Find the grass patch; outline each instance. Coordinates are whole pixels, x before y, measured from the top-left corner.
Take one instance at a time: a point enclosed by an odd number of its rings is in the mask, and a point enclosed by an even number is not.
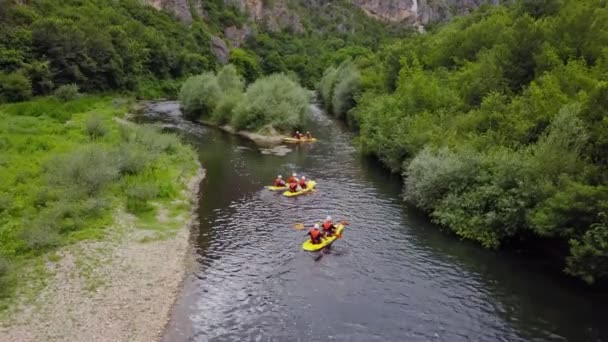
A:
[[[175,136],[161,133],[157,128],[119,122],[115,119],[128,111],[132,99],[116,99],[110,96],[96,96],[80,95],[73,99],[68,96],[61,100],[54,97],[38,98],[33,101],[0,106],[0,309],[9,307],[15,293],[34,299],[48,275],[45,263],[60,261],[56,249],[85,240],[101,240],[109,238],[107,228],[112,226],[117,209],[129,211],[141,218],[142,224],[160,232],[173,230],[175,222],[161,225],[156,222],[156,211],[154,203],[170,203],[180,197],[185,187],[182,180],[195,174],[198,167],[194,151]],[[96,263],[86,262],[81,271],[83,277],[93,273]],[[87,288],[94,289],[100,285],[98,280],[92,279],[87,284]]]

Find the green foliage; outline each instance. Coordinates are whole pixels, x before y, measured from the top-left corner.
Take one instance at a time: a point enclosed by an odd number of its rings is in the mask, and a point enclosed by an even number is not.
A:
[[[159,188],[154,184],[135,184],[128,187],[125,192],[127,196],[126,209],[130,212],[135,214],[139,214],[147,212],[152,210],[153,208],[148,202],[158,197]]]
[[[7,86],[0,93],[5,101],[21,101],[29,98],[28,93],[39,95],[50,94],[57,87],[74,84],[85,92],[115,90],[137,91],[142,96],[159,96],[149,82],[141,82],[142,78],[163,84],[168,79],[185,77],[214,67],[215,60],[210,50],[209,36],[220,31],[221,22],[206,25],[201,22],[194,22],[190,28],[168,13],[134,0],[110,2],[104,0],[66,1],[40,0],[21,5],[12,1],[3,1],[0,40],[0,67],[4,72],[0,83]],[[239,24],[243,22],[244,16],[236,9],[226,7],[221,18],[223,24]],[[161,89],[164,96],[172,92]],[[173,89],[173,97],[178,89]]]
[[[77,98],[79,94],[79,89],[78,85],[74,84],[66,84],[68,85],[63,85],[59,87],[55,90],[53,94],[58,98],[64,101],[66,101],[73,100]]]
[[[574,276],[580,277],[588,283],[592,284],[598,279],[605,279],[608,274],[608,214],[605,212],[601,212],[597,221],[590,226],[590,229],[585,232],[581,238],[570,240],[570,248],[571,254],[567,259],[566,272]]]
[[[55,249],[80,240],[102,238],[107,227],[113,224],[113,216],[122,206],[138,215],[158,204],[169,205],[177,199],[181,199],[182,177],[189,177],[197,166],[194,151],[179,142],[179,137],[161,133],[158,128],[121,123],[113,118],[127,112],[130,101],[108,97],[83,95],[72,101],[61,101],[55,97],[39,98],[33,101],[0,106],[0,263],[0,297],[10,296],[17,286],[26,286],[23,274],[30,264],[40,260]],[[91,143],[87,137],[92,117],[97,124],[103,124],[105,134]]]
[[[607,209],[608,139],[607,60],[605,48],[608,8],[591,0],[565,0],[561,1],[521,1],[509,7],[500,6],[486,7],[466,17],[455,18],[451,23],[432,29],[428,34],[411,36],[381,47],[371,56],[363,54],[353,62],[360,73],[360,95],[354,96],[356,107],[346,112],[347,120],[355,124],[360,134],[358,141],[363,152],[374,155],[393,171],[402,173],[405,179],[405,198],[427,212],[434,221],[449,228],[459,236],[493,248],[511,240],[534,238],[557,240],[570,247],[564,271],[590,282],[608,278],[605,213]],[[319,85],[319,94],[330,111],[336,111],[339,76],[336,67],[329,67]]]
[[[229,64],[221,69],[217,75],[210,73],[189,78],[184,84],[180,96],[184,113],[191,117],[201,117],[199,113],[204,113],[202,120],[219,125],[229,124],[240,130],[257,131],[263,128],[270,128],[282,131],[288,131],[301,124],[308,110],[309,97],[307,91],[303,89],[287,75],[277,74],[261,78],[248,86],[247,90],[243,92],[243,81],[237,72],[237,68]]]
[[[249,83],[253,82],[261,75],[262,71],[259,60],[257,56],[243,49],[235,48],[230,51],[229,62],[234,65],[239,72],[245,79]]]
[[[23,101],[29,99],[32,95],[32,91],[31,80],[21,72],[3,73],[0,72],[0,102],[10,102]]]
[[[118,177],[118,169],[112,160],[108,152],[97,146],[91,145],[66,155],[53,158],[46,165],[47,172],[50,184],[73,188],[84,191],[89,194],[95,194],[101,191],[105,186]]]
[[[361,82],[359,73],[355,66],[348,60],[340,65],[337,70],[336,82],[334,86],[331,102],[331,110],[333,114],[339,118],[343,118],[349,110],[356,105],[356,97],[359,91]]]
[[[104,124],[102,117],[96,114],[91,114],[85,123],[85,128],[86,132],[91,139],[95,139],[100,138],[106,135],[108,131]]]
[[[179,98],[184,113],[187,117],[192,118],[209,117],[214,109],[216,105],[221,92],[222,91],[218,83],[217,77],[212,73],[206,73],[201,75],[188,78],[181,88]]]
[[[232,120],[232,125],[238,129],[242,129],[251,131],[258,130],[265,126],[270,126],[282,131],[288,131],[302,123],[308,111],[309,97],[306,91],[284,74],[276,74],[258,80],[249,86],[245,94],[245,98],[239,107],[236,108],[236,113]]]
[[[244,83],[235,66],[230,64],[229,64],[221,68],[217,75],[217,81],[220,88],[224,93],[235,93],[242,92],[244,87]]]

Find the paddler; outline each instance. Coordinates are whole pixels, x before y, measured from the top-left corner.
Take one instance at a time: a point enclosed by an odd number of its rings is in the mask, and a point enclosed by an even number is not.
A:
[[[305,189],[307,188],[307,184],[306,177],[304,176],[302,176],[298,183],[298,185],[302,188],[300,189]]]
[[[293,136],[293,138],[300,139],[302,138],[302,134],[298,131],[297,130]]]
[[[310,230],[307,235],[309,235],[311,240],[312,244],[318,244],[322,242],[322,234],[320,230],[319,229],[319,224],[315,224],[313,228],[311,229]]]
[[[326,237],[327,236],[331,236],[334,234],[336,227],[333,223],[331,216],[327,216],[325,220],[322,224],[323,231]]]
[[[282,179],[282,175],[278,175],[274,182],[274,186],[279,187],[284,187],[286,184],[284,180]]]
[[[299,186],[297,182],[293,182],[289,183],[289,189],[291,192],[295,192],[299,191]]]
[[[291,184],[292,183],[296,183],[298,182],[297,175],[295,172],[289,177],[288,176],[287,183]]]
[[[313,138],[311,133],[308,131],[306,133],[306,137],[307,139],[311,139]]]

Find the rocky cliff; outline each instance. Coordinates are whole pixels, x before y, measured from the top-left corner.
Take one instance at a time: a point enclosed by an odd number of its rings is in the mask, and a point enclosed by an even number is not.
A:
[[[421,25],[448,20],[455,15],[463,15],[480,6],[487,3],[498,5],[502,0],[351,0],[354,5],[360,8],[369,15],[378,19],[391,22],[401,22],[413,25]],[[272,29],[290,27],[298,31],[301,27],[297,13],[292,13],[286,4],[287,0],[266,1],[262,0],[223,0],[227,4],[233,4],[248,13],[251,19],[265,23]],[[177,17],[187,22],[192,20],[194,11],[196,15],[204,16],[202,2],[207,0],[142,0],[159,9],[164,9],[175,13]],[[331,0],[298,0],[313,6],[319,6]]]
[[[359,7],[367,14],[382,20],[393,22],[405,22],[411,24],[425,25],[434,22],[438,22],[448,20],[455,15],[463,15],[480,6],[487,3],[496,5],[500,3],[500,0],[352,0],[355,5]]]

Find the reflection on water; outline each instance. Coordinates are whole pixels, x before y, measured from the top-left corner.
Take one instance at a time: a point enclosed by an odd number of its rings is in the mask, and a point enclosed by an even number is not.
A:
[[[200,158],[207,172],[200,201],[200,229],[194,242],[198,257],[198,267],[185,283],[165,337],[166,341],[528,341],[600,341],[608,338],[607,301],[602,296],[579,292],[560,283],[549,274],[517,257],[484,250],[441,231],[402,203],[399,197],[401,182],[369,160],[359,157],[351,142],[352,136],[315,109],[309,128],[321,139],[318,143],[293,147],[293,151],[284,157],[263,154],[253,145],[239,138],[183,121],[175,102],[150,105],[144,120],[164,123],[166,127],[180,132],[199,149]],[[318,253],[308,253],[301,250],[305,232],[293,229],[293,224],[300,222],[308,225],[328,215],[351,222],[342,238],[331,249]],[[285,175],[293,171],[318,181],[318,193],[296,198],[287,198],[263,189],[279,173]]]

